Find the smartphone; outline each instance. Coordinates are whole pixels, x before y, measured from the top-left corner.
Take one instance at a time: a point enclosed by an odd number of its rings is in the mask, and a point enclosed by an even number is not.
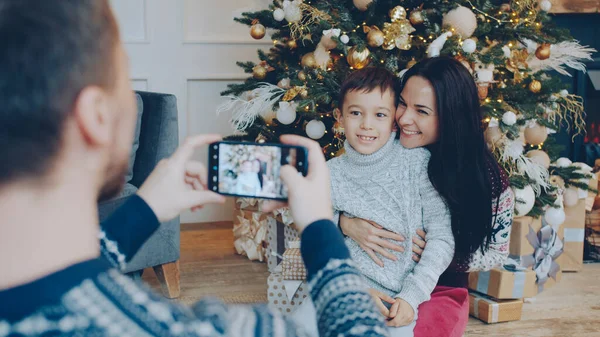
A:
[[[244,142],[223,141],[214,143],[209,146],[209,189],[221,195],[279,200],[287,200],[287,188],[283,183],[280,177],[280,171],[281,167],[288,164],[294,166],[305,177],[308,169],[308,153],[306,148],[298,146],[293,146],[282,144],[254,143]]]

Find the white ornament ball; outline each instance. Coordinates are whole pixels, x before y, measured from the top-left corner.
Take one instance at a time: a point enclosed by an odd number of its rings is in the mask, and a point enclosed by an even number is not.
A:
[[[502,121],[505,125],[511,126],[515,124],[517,120],[517,117],[515,113],[511,111],[508,111],[503,114]]]
[[[505,46],[502,47],[502,50],[505,57],[508,58],[511,56],[511,52],[510,47],[505,45]]]
[[[283,9],[279,8],[277,8],[273,13],[273,17],[276,21],[280,21],[284,20],[285,16],[285,13]]]
[[[296,5],[292,3],[284,9],[285,17],[285,19],[289,22],[294,23],[300,21],[302,18],[302,11],[299,6]]]
[[[549,12],[551,10],[552,4],[549,0],[542,0],[540,3],[540,9],[541,9],[546,12]]]
[[[545,220],[550,226],[557,227],[564,223],[565,219],[566,219],[566,215],[562,207],[560,208],[550,208],[546,210],[544,217]]]
[[[476,43],[474,40],[470,39],[467,39],[463,41],[462,48],[465,53],[470,53],[468,54],[475,52],[476,48]]]
[[[349,41],[349,37],[345,34],[343,35],[341,35],[340,38],[339,38],[342,43],[347,44]]]
[[[448,12],[443,18],[443,26],[454,28],[454,32],[458,34],[464,39],[471,37],[477,27],[477,19],[474,13],[469,8],[462,6],[458,6],[458,7]]]
[[[528,214],[534,206],[535,198],[535,193],[533,189],[529,184],[522,189],[514,189],[515,199],[516,197],[515,207],[516,215],[520,216],[524,216]]]
[[[564,89],[559,92],[560,96],[564,98],[568,96],[569,94],[568,90]]]
[[[531,161],[540,165],[546,169],[548,169],[550,165],[550,159],[547,153],[541,150],[532,150],[527,153],[526,156],[531,159]]]
[[[280,107],[277,112],[276,116],[278,121],[283,124],[288,125],[292,123],[296,120],[296,112],[294,107],[292,106],[281,106],[280,104]]]
[[[574,187],[570,187],[565,190],[563,194],[563,198],[564,206],[567,207],[571,207],[575,206],[578,202],[579,200],[579,196],[578,189]]]
[[[570,166],[572,163],[572,161],[567,158],[563,157],[560,157],[556,162],[556,166],[562,168],[564,168]]]
[[[325,133],[326,128],[324,123],[322,121],[318,120],[311,120],[306,126],[306,132],[309,137],[313,139],[318,139],[322,138]]]

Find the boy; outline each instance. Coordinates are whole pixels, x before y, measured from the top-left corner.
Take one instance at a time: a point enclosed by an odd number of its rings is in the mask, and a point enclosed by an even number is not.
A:
[[[331,175],[331,186],[333,205],[336,215],[343,213],[350,217],[356,217],[374,222],[386,229],[406,237],[412,237],[418,228],[424,228],[428,233],[427,254],[434,254],[437,259],[422,259],[418,265],[413,261],[410,241],[404,242],[404,252],[393,252],[397,259],[386,263],[384,267],[378,266],[358,244],[350,238],[346,238],[346,243],[357,266],[366,278],[369,286],[379,292],[394,298],[394,303],[382,303],[390,309],[387,318],[391,336],[411,336],[416,321],[418,305],[428,299],[441,274],[451,262],[454,251],[454,242],[448,208],[428,179],[427,169],[430,153],[423,148],[404,149],[396,138],[396,126],[394,118],[399,91],[396,79],[392,73],[382,68],[365,68],[354,72],[346,78],[340,89],[339,106],[336,115],[346,134],[345,154],[328,162]],[[401,316],[414,318],[404,327]],[[381,296],[373,296],[381,309]]]
[[[253,162],[249,160],[244,160],[241,165],[241,171],[236,180],[236,194],[240,195],[253,196],[259,196],[261,192],[261,186],[257,171],[255,170]]]

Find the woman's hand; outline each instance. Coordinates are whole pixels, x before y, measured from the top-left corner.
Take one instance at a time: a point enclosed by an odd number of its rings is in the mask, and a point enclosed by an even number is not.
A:
[[[412,242],[413,240],[413,259],[415,262],[419,262],[423,251],[425,249],[426,243],[426,233],[423,229],[418,229],[417,232],[417,236],[414,236]]]
[[[387,249],[399,252],[403,252],[404,248],[385,239],[390,239],[401,242],[405,240],[403,236],[384,229],[376,223],[371,222],[358,218],[349,218],[342,214],[340,217],[340,226],[343,233],[353,239],[371,258],[375,263],[382,267],[384,266],[383,261],[374,253],[376,252],[388,259],[396,261],[397,257],[395,256]]]
[[[369,288],[369,293],[372,297],[375,302],[376,306],[379,310],[381,314],[387,318],[389,318],[390,311],[387,308],[383,302],[384,301],[389,303],[393,305],[395,301],[393,298],[375,289],[371,288]]]
[[[389,311],[390,312],[388,318],[386,325],[392,327],[398,327],[405,326],[411,323],[414,319],[414,310],[411,305],[407,302],[400,298],[396,298],[392,306]]]

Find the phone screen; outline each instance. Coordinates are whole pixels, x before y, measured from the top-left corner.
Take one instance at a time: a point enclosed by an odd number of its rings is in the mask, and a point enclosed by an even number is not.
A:
[[[282,145],[268,145],[220,142],[211,146],[212,163],[218,160],[218,165],[211,166],[212,184],[212,189],[221,194],[257,198],[280,199],[287,199],[287,189],[280,178],[280,171],[282,166],[290,164],[303,172],[304,153],[301,148]],[[218,146],[218,150],[214,147]]]

